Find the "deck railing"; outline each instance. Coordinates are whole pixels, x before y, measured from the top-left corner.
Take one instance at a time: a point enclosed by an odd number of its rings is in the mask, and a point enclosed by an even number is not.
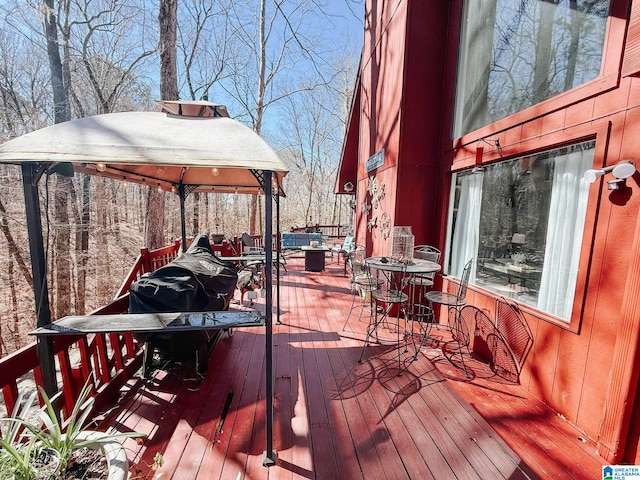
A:
[[[321,233],[323,237],[334,238],[339,238],[344,237],[353,230],[350,226],[338,225],[321,225],[317,224],[315,225],[308,225],[304,227],[292,227],[289,231],[293,233],[310,232],[314,232]]]
[[[131,334],[103,334],[54,337],[53,350],[56,361],[58,390],[63,392],[59,407],[67,419],[74,402],[87,379],[91,379],[93,387],[92,395],[95,399],[94,411],[100,411],[114,400],[120,389],[137,371],[142,365],[142,346],[136,342]],[[43,379],[37,354],[36,341],[7,356],[0,359],[0,387],[7,413],[11,413],[17,400],[20,389],[43,385]],[[143,249],[115,295],[114,300],[107,305],[90,313],[93,314],[111,314],[126,313],[129,305],[129,292],[131,284],[143,275],[169,263],[178,256],[180,249],[180,241],[175,241],[172,245],[155,250]],[[223,255],[242,251],[242,243],[240,237],[235,237],[219,252]],[[326,231],[328,236],[340,236],[340,226],[317,226],[322,233]],[[263,246],[262,236],[257,235],[252,237],[257,247]],[[279,245],[274,234],[274,250]]]
[[[131,334],[114,334],[103,334],[54,337],[53,350],[56,361],[58,390],[62,392],[60,407],[65,417],[68,417],[75,400],[86,381],[90,378],[93,386],[92,395],[95,399],[94,411],[101,411],[112,402],[121,388],[136,372],[142,365],[142,346],[134,340]],[[7,412],[11,414],[18,397],[18,393],[21,388],[31,389],[44,384],[37,354],[36,343],[34,342],[13,353],[0,359],[0,386]],[[129,305],[129,286],[144,274],[168,263],[178,256],[180,243],[176,241],[173,245],[156,250],[142,249],[132,268],[118,291],[114,300],[107,305],[92,312],[92,314],[111,314],[126,313]]]

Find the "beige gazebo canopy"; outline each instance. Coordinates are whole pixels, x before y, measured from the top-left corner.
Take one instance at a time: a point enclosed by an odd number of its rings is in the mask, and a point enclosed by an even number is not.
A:
[[[277,181],[278,193],[282,194],[282,178],[287,174],[287,169],[274,151],[251,129],[227,116],[226,107],[203,101],[191,102],[158,102],[163,112],[123,112],[86,117],[54,125],[27,134],[0,145],[0,162],[9,163],[38,162],[52,162],[72,164],[75,171],[135,182],[174,192],[179,184],[191,186],[190,191],[209,191],[233,193],[263,193],[260,181],[254,172],[271,171]]]

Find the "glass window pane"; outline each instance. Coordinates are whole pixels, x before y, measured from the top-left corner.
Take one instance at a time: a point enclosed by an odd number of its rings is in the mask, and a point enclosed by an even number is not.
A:
[[[477,259],[471,282],[503,296],[507,296],[561,318],[570,319],[577,279],[577,271],[588,198],[589,185],[582,174],[593,165],[594,141],[518,158],[485,167],[481,172],[460,174],[454,179],[453,214],[450,221],[449,262],[447,272],[458,276],[460,268],[470,257]]]
[[[610,0],[528,0],[524,1],[502,0],[466,0],[463,11],[458,70],[455,119],[453,133],[455,138],[508,116],[596,78],[600,72]]]

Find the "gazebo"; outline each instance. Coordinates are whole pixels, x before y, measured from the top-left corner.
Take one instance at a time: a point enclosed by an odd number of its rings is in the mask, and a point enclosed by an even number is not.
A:
[[[188,195],[194,192],[261,194],[265,195],[264,246],[267,252],[273,251],[273,202],[276,206],[276,233],[279,233],[279,198],[284,195],[281,182],[288,171],[277,154],[251,129],[230,118],[225,107],[205,101],[158,101],[161,111],[112,113],[82,118],[54,125],[29,133],[0,145],[0,163],[21,164],[38,328],[51,323],[46,274],[46,265],[39,205],[38,182],[42,176],[54,173],[68,175],[78,172],[142,184],[177,194],[180,200],[183,251],[186,246],[184,203]],[[265,296],[267,403],[265,465],[271,465],[276,461],[272,445],[273,407],[273,373],[272,366],[273,256],[265,255]],[[49,394],[57,390],[51,338],[38,337],[38,350],[45,388]],[[276,288],[279,292],[279,271],[276,276]]]

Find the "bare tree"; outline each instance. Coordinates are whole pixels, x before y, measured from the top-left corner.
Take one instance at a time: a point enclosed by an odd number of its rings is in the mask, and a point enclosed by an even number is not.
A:
[[[178,50],[182,69],[181,74],[181,82],[188,91],[188,95],[190,99],[208,98],[210,88],[221,79],[229,75],[228,65],[230,53],[230,24],[227,12],[229,7],[221,1],[213,2],[206,0],[187,0],[182,3],[178,13],[180,20],[178,27]]]
[[[158,14],[159,28],[160,78],[160,91],[163,100],[175,100],[179,99],[177,79],[177,0],[160,0],[159,15]],[[149,188],[147,199],[146,234],[146,245],[150,248],[158,248],[164,244],[164,225],[165,195],[164,191]]]

